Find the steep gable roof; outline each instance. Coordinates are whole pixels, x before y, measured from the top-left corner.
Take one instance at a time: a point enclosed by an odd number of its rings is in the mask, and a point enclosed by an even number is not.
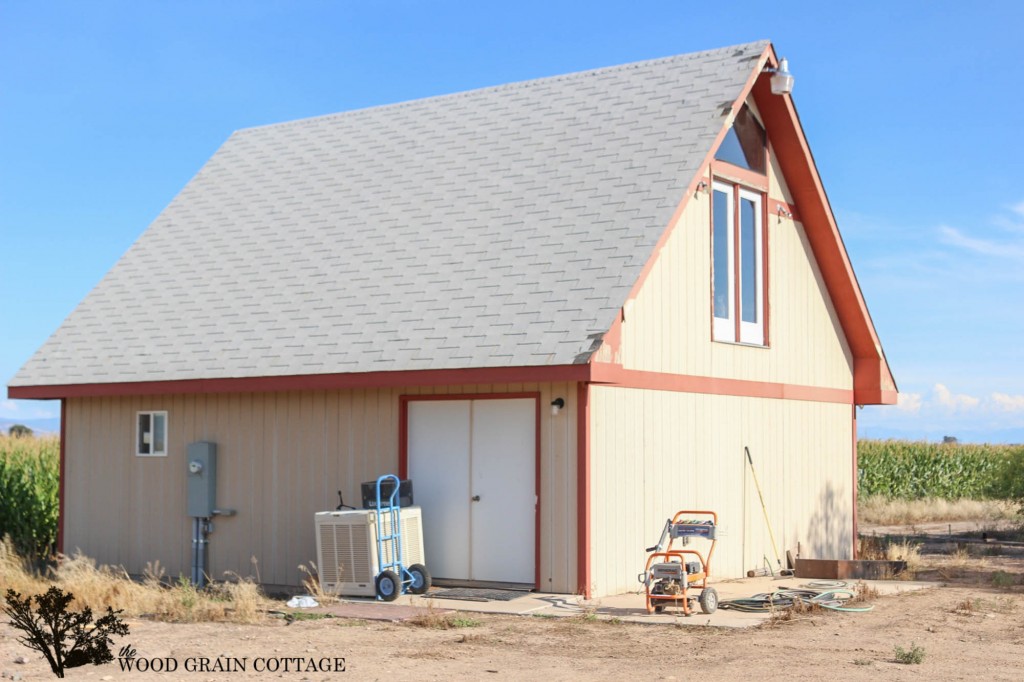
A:
[[[585,363],[610,326],[724,124],[723,110],[736,100],[768,46],[756,43],[240,131],[228,140],[13,379],[11,387],[487,367],[525,367]]]

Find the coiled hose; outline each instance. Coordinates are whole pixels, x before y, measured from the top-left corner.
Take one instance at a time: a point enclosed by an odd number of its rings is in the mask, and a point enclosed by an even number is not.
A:
[[[866,612],[872,610],[874,606],[852,607],[843,605],[856,596],[854,591],[847,589],[847,583],[839,581],[821,581],[804,584],[797,588],[780,588],[770,593],[760,593],[748,598],[721,601],[718,606],[722,609],[756,613],[790,609],[798,603],[808,605],[816,605],[827,609],[844,612]]]

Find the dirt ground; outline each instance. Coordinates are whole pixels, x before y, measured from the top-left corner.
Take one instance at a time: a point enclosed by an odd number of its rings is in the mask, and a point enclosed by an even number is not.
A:
[[[68,670],[67,680],[271,680],[455,680],[682,679],[727,680],[853,680],[956,679],[1024,680],[1024,559],[987,553],[926,555],[923,578],[943,581],[936,588],[875,599],[871,613],[809,613],[747,629],[639,625],[591,620],[585,617],[549,618],[465,614],[451,627],[344,619],[300,620],[289,625],[278,619],[261,625],[175,624],[131,619],[131,634],[115,643],[115,649],[128,644],[143,658],[168,657],[178,662],[174,673],[122,672],[117,663]],[[14,641],[14,629],[0,625],[0,673],[26,680],[54,679],[42,657]],[[346,672],[253,672],[254,658],[345,658]],[[183,668],[189,658],[246,658],[246,671],[188,672]],[[925,656],[920,664],[899,664],[894,656],[896,648],[922,647]]]

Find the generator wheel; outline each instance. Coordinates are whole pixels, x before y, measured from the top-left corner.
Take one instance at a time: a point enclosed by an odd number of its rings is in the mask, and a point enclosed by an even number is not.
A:
[[[703,589],[699,597],[699,602],[702,612],[706,614],[712,614],[718,609],[718,597],[716,589],[709,587]]]
[[[654,607],[654,613],[659,614],[664,613],[666,606],[663,602],[654,604],[653,609]]]
[[[401,592],[401,582],[396,573],[390,570],[385,570],[378,575],[375,582],[377,597],[384,601],[395,601]]]
[[[412,582],[409,588],[410,592],[418,595],[425,594],[430,588],[432,584],[432,579],[430,574],[424,565],[420,564],[414,564],[407,569],[412,577]]]

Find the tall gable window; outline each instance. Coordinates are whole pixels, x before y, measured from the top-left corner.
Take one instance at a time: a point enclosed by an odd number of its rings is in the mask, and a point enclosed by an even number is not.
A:
[[[764,282],[763,263],[762,194],[735,185],[717,181],[713,185],[712,221],[713,225],[713,340],[763,345],[765,341],[764,324]]]
[[[137,456],[167,456],[167,411],[157,411],[155,412],[138,412],[137,417]]]
[[[712,245],[712,339],[718,341],[764,346],[767,339],[765,319],[767,306],[765,265],[766,237],[764,208],[767,202],[768,182],[767,171],[768,155],[766,131],[750,108],[745,103],[736,114],[733,124],[715,153],[715,161],[712,165],[711,211]]]
[[[737,113],[732,126],[716,152],[715,159],[729,163],[735,166],[761,174],[766,174],[766,137],[764,129],[746,104]]]

